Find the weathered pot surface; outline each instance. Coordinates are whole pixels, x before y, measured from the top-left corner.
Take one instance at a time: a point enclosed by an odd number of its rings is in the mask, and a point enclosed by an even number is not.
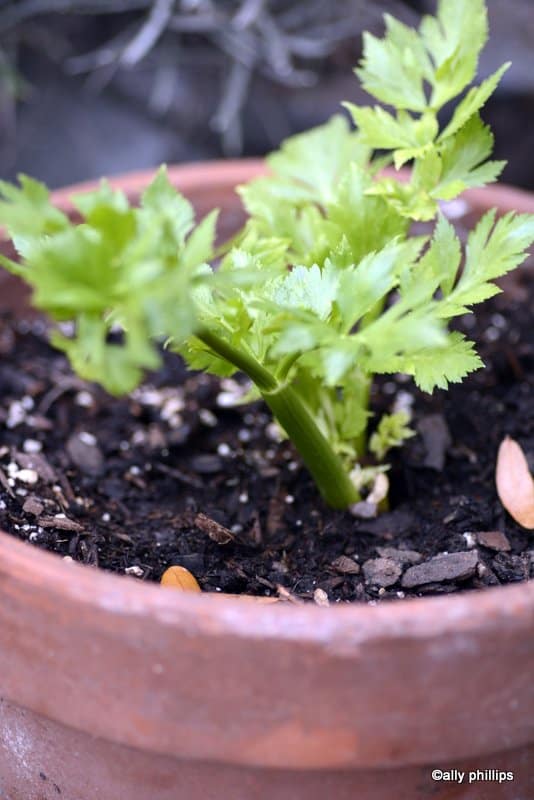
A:
[[[528,765],[534,739],[534,583],[377,606],[307,607],[251,604],[241,600],[182,594],[64,561],[0,533],[0,798],[7,800],[179,800],[194,797],[203,800],[312,800],[319,798],[373,800],[388,797],[404,800],[459,798],[527,800],[534,796]],[[232,187],[260,172],[260,162],[225,162],[173,168],[169,174],[202,213],[217,205],[224,207],[223,223],[230,230],[240,223],[241,214]],[[534,211],[534,197],[504,186],[467,194],[474,211],[492,207]],[[0,274],[1,306],[22,306],[24,294],[14,280]],[[144,173],[116,180],[134,199],[151,176]],[[431,769],[460,770],[452,781],[434,781]],[[55,193],[58,204],[67,209],[70,189]],[[496,770],[513,771],[515,780],[497,781]],[[479,769],[484,780],[469,783],[469,771]]]

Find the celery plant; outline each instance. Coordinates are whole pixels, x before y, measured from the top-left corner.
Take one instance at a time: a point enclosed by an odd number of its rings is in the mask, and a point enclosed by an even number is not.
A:
[[[485,0],[440,0],[436,17],[425,17],[416,31],[386,15],[386,31],[382,40],[365,33],[363,59],[356,72],[364,88],[382,105],[361,107],[345,103],[356,129],[338,115],[319,128],[290,139],[268,158],[270,173],[239,189],[249,218],[240,234],[215,254],[216,212],[195,225],[192,207],[169,183],[163,167],[143,195],[139,208],[131,208],[124,195],[103,183],[97,191],[73,198],[83,222],[75,225],[51,205],[46,187],[22,175],[19,188],[1,183],[0,218],[20,254],[17,262],[3,258],[1,263],[33,285],[35,305],[57,321],[74,321],[72,336],[54,330],[52,342],[68,354],[75,371],[118,395],[134,389],[146,370],[159,366],[159,342],[183,356],[190,367],[224,377],[242,371],[255,386],[248,399],[263,398],[301,456],[328,505],[344,509],[359,499],[363,479],[382,469],[387,450],[411,435],[406,414],[384,415],[368,439],[370,387],[376,374],[405,373],[424,391],[443,388],[483,365],[472,342],[448,328],[448,322],[499,291],[493,281],[522,262],[534,237],[534,216],[487,213],[469,236],[465,250],[439,206],[467,189],[496,180],[505,163],[489,160],[494,138],[478,114],[509,64],[474,87],[479,55],[488,36]],[[409,235],[413,220],[434,223],[431,238]],[[381,172],[390,163],[397,169],[410,162],[410,180]],[[440,111],[452,101],[457,101],[447,124],[440,128]],[[124,333],[119,343],[108,336],[117,325]],[[375,465],[369,470],[358,470],[363,458]]]

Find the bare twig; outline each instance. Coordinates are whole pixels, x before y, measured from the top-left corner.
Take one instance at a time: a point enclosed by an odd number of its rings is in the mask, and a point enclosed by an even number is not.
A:
[[[136,35],[130,42],[122,54],[120,60],[122,64],[129,67],[133,66],[140,62],[154,46],[166,28],[172,16],[175,4],[175,0],[155,0],[154,4],[145,22]]]
[[[151,65],[153,80],[148,106],[153,113],[160,115],[170,109],[176,96],[173,85],[185,80],[185,67],[196,64],[205,75],[215,63],[221,76],[220,101],[210,124],[221,136],[224,150],[228,153],[240,153],[243,138],[241,120],[254,77],[259,74],[275,84],[297,88],[311,86],[316,82],[322,63],[336,52],[342,42],[352,40],[365,25],[378,19],[383,11],[403,9],[403,17],[416,15],[400,0],[330,0],[177,0],[33,0],[0,0],[0,36],[7,31],[20,35],[28,20],[39,17],[41,27],[46,28],[45,14],[83,15],[128,15],[118,35],[113,35],[89,52],[64,59],[66,69],[72,73],[88,73],[93,88],[100,89],[116,77],[119,70],[134,68],[157,51],[164,56],[165,68],[155,58]]]

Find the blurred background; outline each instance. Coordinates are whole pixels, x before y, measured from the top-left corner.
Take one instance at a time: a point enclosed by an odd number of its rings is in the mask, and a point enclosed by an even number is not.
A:
[[[289,135],[323,121],[338,109],[341,99],[368,103],[351,71],[359,58],[361,30],[383,31],[382,15],[386,10],[408,23],[417,23],[422,12],[435,10],[435,0],[0,0],[0,177],[10,179],[22,170],[56,187],[86,179],[173,162],[264,154]],[[534,190],[534,0],[488,0],[492,36],[480,66],[483,78],[506,60],[514,61],[498,92],[482,114],[495,131],[497,157],[510,160],[503,180]]]

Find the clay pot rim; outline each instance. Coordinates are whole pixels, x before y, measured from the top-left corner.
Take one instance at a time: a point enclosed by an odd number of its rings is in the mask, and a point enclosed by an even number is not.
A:
[[[264,605],[248,602],[242,598],[225,598],[208,594],[182,593],[75,563],[67,563],[56,555],[34,547],[30,557],[30,545],[0,530],[0,582],[15,581],[20,585],[46,593],[58,602],[71,602],[127,616],[150,616],[158,623],[179,627],[192,625],[198,633],[220,635],[224,632],[248,638],[271,637],[303,641],[331,641],[333,637],[357,639],[382,638],[398,631],[411,631],[415,636],[437,635],[450,630],[472,630],[487,626],[492,628],[529,615],[534,609],[534,582],[467,592],[460,592],[452,596],[408,598],[374,606],[358,604],[333,604],[328,610],[309,604],[301,606],[279,603]],[[206,190],[240,184],[265,171],[265,163],[257,158],[232,161],[215,161],[169,167],[169,177],[185,193],[205,182]],[[471,190],[463,196],[474,207],[491,208],[494,204],[502,211],[515,210],[534,211],[534,194],[501,184],[480,190]],[[135,197],[154,175],[154,169],[109,178],[110,184]],[[53,192],[54,201],[62,209],[72,208],[68,198],[73,194],[94,189],[98,181],[90,181]]]
[[[193,624],[195,632],[206,635],[213,631],[214,635],[230,634],[248,638],[274,637],[283,639],[313,642],[344,640],[350,630],[350,640],[381,639],[400,632],[416,636],[441,635],[450,631],[479,630],[487,626],[493,628],[509,624],[517,625],[520,618],[530,616],[534,610],[534,582],[459,593],[440,597],[406,598],[374,606],[361,604],[332,604],[327,610],[311,603],[297,606],[288,603],[258,604],[243,598],[225,597],[217,593],[184,593],[72,562],[67,563],[57,555],[35,548],[30,555],[31,545],[0,531],[0,582],[15,581],[20,588],[46,595],[53,602],[92,607],[125,617],[152,617],[157,624],[188,628]]]
[[[266,160],[259,158],[235,159],[203,161],[167,166],[170,181],[176,183],[185,194],[191,189],[198,188],[199,182],[209,181],[208,189],[239,185],[268,172]],[[481,206],[487,209],[498,207],[501,212],[518,211],[534,213],[534,193],[503,183],[495,183],[482,188],[469,189],[461,196],[474,208]],[[155,169],[147,169],[105,177],[112,187],[122,189],[128,195],[138,195],[155,174]],[[101,180],[88,180],[52,191],[52,196],[56,204],[63,209],[73,208],[69,198],[74,194],[94,190],[99,184]],[[397,172],[391,167],[385,171],[398,176],[408,176],[408,170],[404,168]]]

